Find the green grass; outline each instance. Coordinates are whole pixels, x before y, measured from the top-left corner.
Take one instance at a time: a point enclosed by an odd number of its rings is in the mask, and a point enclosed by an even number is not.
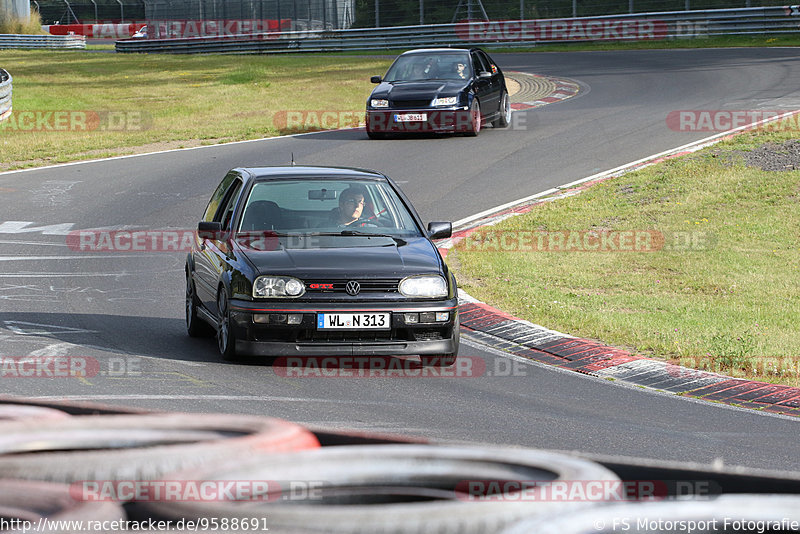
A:
[[[7,51],[0,51],[0,63],[14,78],[13,102],[15,114],[25,112],[66,111],[89,112],[87,122],[96,129],[63,128],[56,131],[33,131],[13,119],[0,124],[0,170],[130,153],[143,147],[156,149],[250,139],[297,132],[298,128],[272,118],[286,116],[287,111],[343,112],[363,114],[364,103],[372,88],[368,77],[385,71],[391,60],[384,59],[307,55],[221,56],[129,55],[75,51]],[[96,116],[107,117],[109,113],[119,119],[114,124],[90,119]]]
[[[743,135],[699,153],[675,159],[595,185],[577,195],[537,206],[530,213],[504,221],[487,232],[463,241],[447,258],[456,269],[460,285],[473,296],[522,318],[580,337],[594,338],[650,356],[661,357],[686,366],[798,386],[800,357],[800,171],[768,172],[744,166],[736,151],[749,150],[768,141],[781,142],[791,134],[762,132]],[[664,235],[664,247],[653,246],[651,252],[612,252],[578,251],[518,251],[518,236],[549,232],[571,230],[656,231]],[[498,236],[505,234],[513,237],[504,248]]]

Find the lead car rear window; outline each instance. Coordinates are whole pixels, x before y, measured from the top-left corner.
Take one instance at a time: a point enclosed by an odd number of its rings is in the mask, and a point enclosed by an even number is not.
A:
[[[306,233],[338,231],[344,229],[392,235],[398,237],[422,237],[423,233],[393,188],[386,183],[352,180],[280,180],[255,183],[249,195],[239,225],[240,232],[274,230],[283,233]],[[364,202],[359,223],[343,228],[338,220],[341,199],[352,196],[353,191],[363,196]]]

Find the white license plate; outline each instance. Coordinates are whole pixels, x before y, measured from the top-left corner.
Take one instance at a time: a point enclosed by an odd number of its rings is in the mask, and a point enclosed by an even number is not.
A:
[[[396,122],[418,122],[427,121],[427,114],[421,113],[410,113],[406,114],[395,114],[394,118]]]
[[[349,330],[356,329],[383,329],[387,330],[391,328],[390,313],[317,313],[317,325],[318,329],[334,330],[335,329],[345,329]]]

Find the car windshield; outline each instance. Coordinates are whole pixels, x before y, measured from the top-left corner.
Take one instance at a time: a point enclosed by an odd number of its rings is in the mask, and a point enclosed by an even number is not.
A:
[[[434,54],[410,54],[400,56],[392,65],[387,72],[384,81],[391,82],[437,80],[456,80],[469,79],[472,74],[469,59],[467,53],[436,53]]]
[[[422,237],[422,232],[396,192],[388,184],[380,182],[351,180],[284,180],[260,182],[254,185],[248,197],[239,225],[239,232],[274,231],[281,234],[292,235],[315,234],[319,233],[351,236],[364,234],[368,236],[373,234],[401,238]]]

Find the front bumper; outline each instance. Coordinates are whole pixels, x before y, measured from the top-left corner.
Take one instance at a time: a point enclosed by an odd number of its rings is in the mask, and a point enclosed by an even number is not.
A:
[[[308,302],[255,302],[235,300],[231,302],[231,318],[236,340],[237,352],[260,356],[374,356],[405,355],[436,355],[453,354],[457,351],[458,303],[456,298],[431,302],[372,302],[358,303]],[[326,330],[317,327],[317,313],[356,312],[370,313],[379,312],[390,312],[390,328],[383,330]],[[299,325],[255,323],[254,317],[262,314],[302,314],[302,321]],[[449,312],[448,321],[406,324],[404,313]]]
[[[472,118],[470,112],[461,108],[451,108],[447,109],[384,110],[366,110],[366,131],[375,132],[408,133],[431,132],[469,132],[472,128]],[[425,120],[419,121],[398,121],[396,116],[408,114],[424,115]]]

